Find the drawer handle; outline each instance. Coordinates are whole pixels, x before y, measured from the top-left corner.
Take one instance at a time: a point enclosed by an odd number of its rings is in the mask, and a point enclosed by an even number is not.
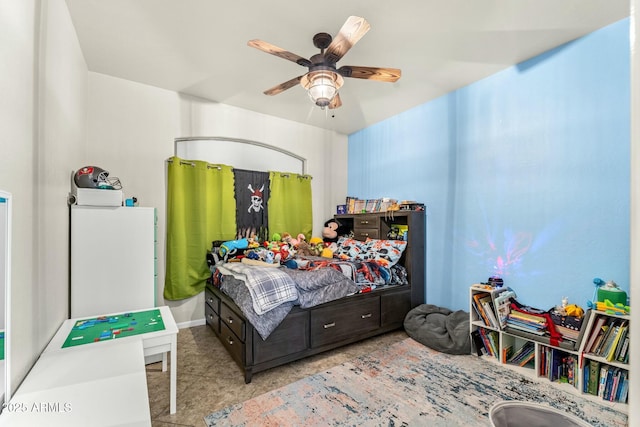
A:
[[[360,235],[364,237],[368,237],[369,235],[369,233],[360,233]]]
[[[359,223],[361,223],[361,225],[365,225],[369,224],[369,221],[367,220],[363,220]]]
[[[229,337],[227,338],[229,345],[233,345],[234,342],[232,338],[233,337]]]
[[[208,301],[210,302],[208,303],[213,303],[213,298],[209,297]]]
[[[228,320],[227,320],[229,324],[232,324],[233,323],[233,319],[229,317]]]
[[[331,323],[325,324],[323,325],[324,329],[327,329],[335,326],[335,322],[333,322]]]
[[[210,314],[207,316],[212,320],[213,320],[213,316],[214,315]]]
[[[361,318],[364,319],[372,317],[372,313],[367,313],[369,314],[365,314],[361,315]]]

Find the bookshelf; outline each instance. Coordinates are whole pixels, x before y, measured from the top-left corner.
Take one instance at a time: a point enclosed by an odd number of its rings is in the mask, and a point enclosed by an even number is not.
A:
[[[470,287],[469,309],[470,317],[470,332],[472,343],[472,354],[509,367],[531,377],[545,378],[574,392],[598,401],[605,401],[628,410],[629,352],[629,334],[630,316],[621,315],[594,310],[588,310],[577,333],[564,336],[559,343],[551,339],[548,334],[539,335],[539,319],[531,319],[531,324],[527,323],[526,315],[520,318],[515,310],[509,311],[505,302],[516,295],[508,288],[495,288],[482,284],[475,284]],[[492,310],[497,322],[493,322],[487,310]]]
[[[582,370],[582,392],[596,396],[600,399],[612,402],[626,402],[628,398],[629,364],[629,334],[630,316],[613,314],[601,311],[593,311],[588,321],[587,329],[580,346],[580,353],[583,359]]]

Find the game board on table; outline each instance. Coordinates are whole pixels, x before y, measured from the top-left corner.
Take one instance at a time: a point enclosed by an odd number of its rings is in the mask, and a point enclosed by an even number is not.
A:
[[[96,342],[121,338],[141,334],[164,330],[165,326],[159,309],[153,309],[151,310],[136,312],[130,312],[117,315],[106,316],[77,320],[62,347],[63,348],[86,344]]]

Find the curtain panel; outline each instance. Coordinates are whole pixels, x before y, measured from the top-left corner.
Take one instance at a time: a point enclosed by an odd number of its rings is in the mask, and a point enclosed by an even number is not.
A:
[[[312,236],[313,221],[312,216],[312,205],[311,176],[270,171],[269,175],[270,181],[270,196],[268,201],[269,221],[269,235],[271,236],[275,233],[281,234],[288,231],[294,237],[301,233],[305,235],[307,242]]]
[[[174,157],[168,160],[167,187],[167,204],[166,269],[164,292],[164,298],[168,300],[177,300],[192,297],[203,291],[210,273],[206,260],[206,254],[211,248],[212,240],[233,240],[236,233],[236,225],[233,170],[231,166],[221,165],[213,165],[203,161],[187,161]]]

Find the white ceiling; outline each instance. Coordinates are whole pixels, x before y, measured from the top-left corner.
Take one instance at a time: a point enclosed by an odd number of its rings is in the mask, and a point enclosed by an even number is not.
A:
[[[475,81],[628,16],[629,0],[401,0],[393,2],[376,0],[326,0],[319,2],[272,0],[219,1],[213,0],[66,0],[89,70],[283,118],[349,134]],[[320,52],[313,46],[312,36],[320,31],[335,36],[349,15],[363,16],[370,24],[372,29],[336,64],[400,68],[403,76],[395,83],[348,78],[340,92],[343,106],[335,110],[321,110],[313,105],[300,85],[275,96],[265,96],[263,91],[306,72],[307,68],[247,46],[249,39],[260,39],[306,58]]]

